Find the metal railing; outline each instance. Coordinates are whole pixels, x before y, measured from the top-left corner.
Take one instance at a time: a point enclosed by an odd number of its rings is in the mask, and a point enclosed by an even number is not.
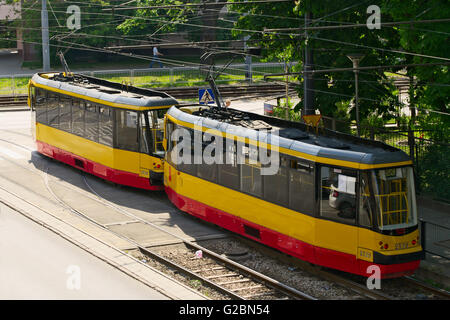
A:
[[[111,70],[85,71],[75,71],[78,73],[120,83],[124,81],[138,87],[162,87],[185,86],[195,86],[207,84],[204,71],[198,67],[168,67],[166,68],[129,69]],[[245,64],[232,64],[217,78],[216,83],[223,84],[245,82],[262,82],[265,74],[278,73],[284,71],[284,63],[254,63],[249,66]],[[13,96],[27,94],[27,84],[33,73],[28,74],[0,75],[0,95],[4,95]],[[213,70],[219,71],[224,67],[218,64]]]
[[[421,234],[423,250],[427,253],[438,256],[447,260],[450,260],[450,228],[428,221],[420,219]]]

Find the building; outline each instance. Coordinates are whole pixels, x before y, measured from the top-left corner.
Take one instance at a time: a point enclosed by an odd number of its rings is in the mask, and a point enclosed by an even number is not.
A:
[[[0,28],[3,28],[9,32],[3,33],[2,34],[10,35],[12,30],[11,31],[10,27],[13,21],[17,19],[21,19],[21,2],[16,2],[12,5],[6,4],[6,0],[0,0]],[[24,50],[22,38],[22,30],[18,28],[15,30],[17,39],[17,43],[15,47],[11,48],[0,48],[1,49],[12,49],[12,51],[18,51],[19,54],[22,55]]]

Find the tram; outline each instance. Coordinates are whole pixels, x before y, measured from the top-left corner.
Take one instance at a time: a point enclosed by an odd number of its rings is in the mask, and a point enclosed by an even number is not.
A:
[[[163,143],[166,149],[164,177],[165,190],[171,202],[180,209],[192,215],[311,263],[367,277],[392,278],[414,273],[424,255],[419,234],[412,161],[404,152],[380,142],[365,140],[329,130],[317,133],[309,132],[307,125],[241,111],[211,106],[190,106],[192,107],[170,108],[165,117],[165,135]]]
[[[29,96],[28,103],[32,111],[32,129],[39,153],[70,165],[81,170],[117,184],[150,190],[163,190],[163,166],[164,150],[162,144],[164,115],[170,107],[179,104],[174,98],[165,93],[112,82],[83,75],[63,72],[65,73],[39,73],[34,75],[29,83]]]

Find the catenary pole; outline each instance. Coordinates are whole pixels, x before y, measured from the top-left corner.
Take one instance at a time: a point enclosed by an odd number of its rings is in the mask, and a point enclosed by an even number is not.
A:
[[[50,71],[50,55],[49,36],[49,32],[47,4],[47,0],[42,0],[41,20],[42,28],[42,43],[43,65],[43,71],[45,72]]]

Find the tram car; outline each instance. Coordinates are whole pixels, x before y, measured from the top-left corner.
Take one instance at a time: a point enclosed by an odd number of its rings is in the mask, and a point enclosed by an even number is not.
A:
[[[149,190],[163,190],[163,166],[164,150],[162,146],[164,115],[169,108],[179,103],[166,93],[125,85],[83,75],[68,73],[38,73],[33,76],[29,83],[29,105],[32,111],[32,129],[38,152],[42,154],[114,183]]]
[[[419,234],[412,161],[404,152],[380,142],[366,140],[324,129],[315,134],[303,124],[245,112],[211,106],[193,106],[177,108],[170,108],[165,117],[165,138],[166,158],[164,174],[164,185],[170,201],[180,209],[192,215],[311,263],[367,277],[393,278],[410,274],[415,271],[424,255]]]

